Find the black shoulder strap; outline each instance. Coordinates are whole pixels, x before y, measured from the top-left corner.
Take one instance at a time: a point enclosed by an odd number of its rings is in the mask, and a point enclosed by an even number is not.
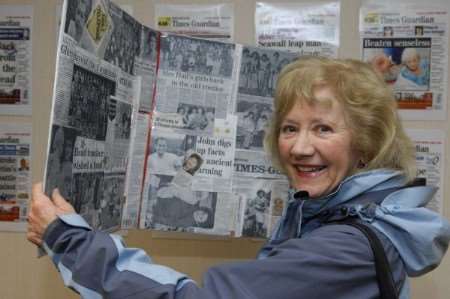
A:
[[[380,294],[380,299],[398,299],[398,295],[395,286],[394,281],[388,260],[385,253],[384,248],[381,242],[376,234],[370,226],[357,221],[351,218],[344,219],[344,220],[337,222],[341,224],[346,224],[354,227],[358,229],[366,236],[369,241],[372,250],[374,255],[376,271],[377,281],[379,286]]]
[[[344,224],[352,226],[360,230],[365,235],[369,242],[374,255],[377,280],[379,287],[381,299],[398,299],[399,295],[396,289],[393,277],[388,260],[385,253],[384,248],[380,240],[370,225],[357,220],[354,216],[348,214],[348,209],[344,206],[339,208],[341,209],[341,215],[337,217],[323,213],[322,219],[322,223],[335,224]],[[361,195],[356,197],[351,201],[358,201],[358,203],[367,203],[380,204],[387,195],[400,189],[411,187],[422,186],[426,186],[426,180],[422,178],[417,178],[405,186],[370,192]]]

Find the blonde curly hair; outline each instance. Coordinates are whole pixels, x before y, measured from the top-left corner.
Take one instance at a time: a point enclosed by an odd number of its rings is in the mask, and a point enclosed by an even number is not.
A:
[[[391,88],[387,86],[382,77],[368,64],[357,60],[347,59],[343,60],[318,57],[301,57],[284,68],[279,75],[275,93],[274,110],[269,128],[265,137],[264,145],[271,158],[274,165],[283,172],[283,166],[280,162],[280,156],[278,145],[281,124],[284,118],[298,101],[310,104],[318,104],[319,100],[314,96],[316,88],[326,87],[331,89],[336,99],[343,107],[345,121],[352,134],[352,147],[360,157],[359,166],[353,170],[351,174],[363,171],[384,168],[402,171],[409,182],[416,176],[415,153],[414,146],[404,130],[398,115],[396,103]],[[328,104],[321,101],[321,105]]]

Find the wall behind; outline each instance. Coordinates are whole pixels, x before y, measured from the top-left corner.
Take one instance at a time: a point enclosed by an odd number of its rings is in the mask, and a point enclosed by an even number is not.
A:
[[[56,10],[61,1],[53,0],[0,0],[0,4],[34,4],[33,51],[33,117],[12,117],[0,116],[0,123],[12,121],[31,122],[33,126],[33,151],[32,156],[33,182],[42,181],[48,134],[48,128],[56,53]],[[261,245],[261,241],[246,239],[212,238],[200,236],[192,236],[135,230],[127,233],[124,238],[129,245],[143,248],[158,262],[174,267],[200,281],[202,273],[211,265],[222,262],[252,258]],[[62,280],[47,257],[37,259],[35,248],[25,240],[25,233],[10,233],[0,232],[0,254],[2,266],[0,272],[0,299],[44,299],[79,298],[75,293],[63,287]],[[235,15],[235,43],[254,44],[254,14],[256,0],[213,1],[198,0],[186,1],[170,1],[131,0],[127,1],[117,1],[118,4],[128,4],[133,7],[134,15],[141,23],[154,27],[153,8],[155,3],[218,3],[229,2],[234,3]],[[359,58],[360,52],[358,40],[358,16],[360,0],[342,0],[341,13],[341,43],[339,56],[343,58]],[[450,253],[438,269],[430,274],[412,281],[413,299],[425,298],[432,299],[446,299],[450,293],[450,285],[447,280],[450,275]],[[446,121],[405,122],[407,128],[446,128],[447,143],[445,148],[450,149],[449,114]],[[444,214],[450,217],[450,190],[447,179],[445,190]],[[447,154],[445,172],[450,175],[450,161]]]

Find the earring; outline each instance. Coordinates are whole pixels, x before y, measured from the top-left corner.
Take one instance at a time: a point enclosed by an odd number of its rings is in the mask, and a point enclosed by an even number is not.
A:
[[[361,169],[366,167],[366,163],[361,160],[358,162],[357,168]]]

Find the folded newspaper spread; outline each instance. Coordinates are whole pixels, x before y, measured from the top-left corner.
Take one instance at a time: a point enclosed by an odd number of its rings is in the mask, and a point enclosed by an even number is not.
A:
[[[45,189],[48,194],[57,187],[92,227],[103,230],[134,228],[197,232],[212,234],[258,237],[267,237],[273,225],[281,215],[288,187],[285,177],[272,166],[263,150],[263,136],[272,111],[272,97],[277,76],[283,66],[296,58],[297,54],[158,32],[143,25],[109,0],[66,0],[64,4],[61,30],[58,45],[56,71],[48,148]]]

